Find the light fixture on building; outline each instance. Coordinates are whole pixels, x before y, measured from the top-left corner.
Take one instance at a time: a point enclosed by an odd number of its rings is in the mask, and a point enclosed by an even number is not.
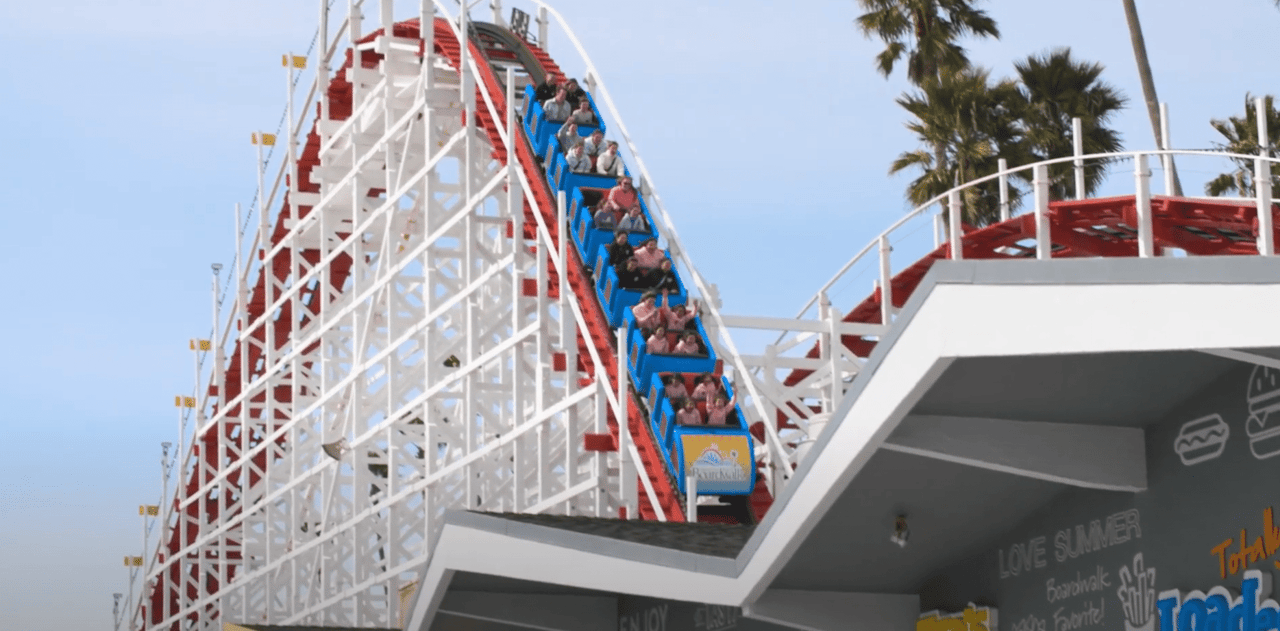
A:
[[[895,521],[894,532],[890,539],[890,541],[904,548],[907,544],[910,534],[905,515],[899,515]]]
[[[443,366],[450,368],[456,368],[460,366],[460,361],[455,355],[451,355],[443,361]]]
[[[343,454],[344,454],[350,449],[345,437],[335,442],[322,445],[323,452],[335,460],[340,460]]]

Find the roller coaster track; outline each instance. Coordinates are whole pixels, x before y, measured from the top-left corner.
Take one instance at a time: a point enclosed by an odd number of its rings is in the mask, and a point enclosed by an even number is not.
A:
[[[193,543],[202,527],[213,528],[240,509],[228,509],[223,504],[235,505],[242,495],[234,491],[219,499],[215,494],[199,495],[200,489],[222,474],[229,489],[247,489],[263,482],[261,472],[265,469],[268,450],[259,449],[251,459],[247,478],[235,467],[220,472],[219,461],[234,461],[270,437],[251,427],[245,432],[238,421],[209,426],[194,439],[191,455],[194,464],[176,501],[179,522],[162,544],[161,558],[197,554],[211,564],[219,563],[214,550],[192,550]],[[249,383],[263,376],[269,325],[275,351],[285,347],[294,314],[287,300],[279,314],[265,326],[252,326],[265,316],[271,293],[267,290],[267,269],[276,283],[283,283],[302,268],[293,269],[287,250],[264,256],[287,237],[295,210],[297,220],[307,218],[313,206],[291,204],[287,192],[271,231],[271,242],[259,251],[264,271],[247,291],[246,314],[252,343],[236,342],[220,382],[224,392],[211,387],[211,394],[234,404],[227,411],[228,418],[240,418],[242,402],[237,403],[243,376]],[[616,341],[575,248],[568,248],[568,282],[588,321],[589,338],[578,334],[579,368],[593,377],[605,377],[612,385],[618,384]],[[629,432],[657,497],[649,498],[641,484],[638,518],[660,519],[652,504],[660,506],[663,520],[684,521],[681,499],[671,484],[634,394],[627,397]],[[184,577],[176,563],[164,569],[168,580],[159,580],[150,589],[145,625],[159,624],[167,612],[177,612],[183,599],[178,590],[186,590],[186,600],[196,600],[198,592],[190,583],[204,580],[209,593],[218,592],[217,571]],[[364,69],[376,69],[383,56],[375,50],[347,50],[345,61],[325,90],[330,121],[343,122],[353,114],[353,87],[347,75],[357,59]],[[515,158],[533,187],[532,193],[554,240],[567,228],[556,223],[556,203],[521,129]],[[297,191],[308,194],[320,194],[320,185],[311,179],[314,169],[320,166],[321,140],[316,123],[308,134],[297,159]],[[461,71],[461,49],[447,20],[435,19],[433,49]],[[490,137],[494,158],[503,164],[509,159],[498,125],[484,108],[476,108],[476,126]],[[493,100],[498,111],[506,110],[504,89],[490,64],[478,64],[482,85],[476,86],[477,96],[483,88]],[[560,70],[546,53],[525,41],[516,61],[537,64],[528,70],[536,76]],[[320,316],[326,301],[319,284],[303,292],[300,327]],[[329,264],[329,289],[340,293],[351,272],[352,257],[341,253]],[[422,42],[419,20],[413,19],[395,24],[392,36]],[[235,563],[242,560],[242,551],[229,544],[225,556],[228,580],[235,580]],[[586,361],[588,343],[602,355],[605,375],[590,375],[594,364]],[[524,239],[535,238],[536,220],[532,206],[525,202]],[[281,404],[291,403],[291,387],[277,384],[273,389],[274,401]],[[472,41],[468,44],[472,59],[486,59],[495,52]],[[321,252],[315,249],[301,249],[302,262],[312,266],[320,264]],[[618,449],[618,423],[610,414],[608,422],[613,449]],[[559,282],[553,269],[546,289],[551,298],[557,297]],[[359,39],[356,44],[367,44],[384,35],[381,28]],[[373,199],[387,191],[371,187],[365,195]],[[538,290],[530,279],[525,282],[526,295]],[[289,419],[282,410],[275,410],[275,419],[282,422]],[[492,43],[495,29],[481,27]],[[200,613],[191,613],[186,617],[195,623]],[[263,403],[261,394],[247,403]],[[284,446],[284,437],[272,442]],[[314,350],[318,342],[302,352]]]

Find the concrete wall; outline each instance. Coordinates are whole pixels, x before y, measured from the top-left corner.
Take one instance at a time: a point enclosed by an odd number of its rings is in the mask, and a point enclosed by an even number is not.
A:
[[[1135,494],[1070,489],[1061,493],[1050,507],[1008,530],[990,550],[939,575],[921,592],[923,610],[957,611],[970,601],[997,608],[999,627],[1002,631],[1135,630],[1156,616],[1155,601],[1160,592],[1171,589],[1207,591],[1218,584],[1239,591],[1244,569],[1280,572],[1280,531],[1264,520],[1264,510],[1280,506],[1280,454],[1280,434],[1268,441],[1252,441],[1245,425],[1250,416],[1250,380],[1256,376],[1253,368],[1243,365],[1192,396],[1172,390],[1168,396],[1185,399],[1170,416],[1146,428],[1149,490]],[[1220,451],[1211,446],[1179,454],[1174,448],[1184,430],[1226,428],[1229,436]],[[1154,580],[1141,598],[1132,598],[1138,588],[1134,564],[1140,564]],[[1255,553],[1240,555],[1242,533],[1250,545],[1258,543]],[[1279,410],[1267,426],[1280,426]],[[1267,383],[1265,392],[1278,386]],[[1255,408],[1268,402],[1254,401]]]

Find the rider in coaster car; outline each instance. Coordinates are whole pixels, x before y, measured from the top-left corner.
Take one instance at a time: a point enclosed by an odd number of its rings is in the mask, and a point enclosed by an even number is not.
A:
[[[646,353],[653,354],[666,354],[670,353],[670,348],[665,327],[658,326],[646,342]]]
[[[544,101],[543,105],[546,121],[554,123],[561,123],[567,120],[572,112],[573,107],[566,99],[566,92],[562,87],[556,93],[553,99]]]

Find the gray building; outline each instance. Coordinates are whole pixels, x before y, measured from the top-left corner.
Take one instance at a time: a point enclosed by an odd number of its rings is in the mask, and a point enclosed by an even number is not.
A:
[[[656,631],[751,629],[1034,631],[1277,628],[1270,576],[1280,570],[1280,529],[1273,512],[1280,499],[1280,329],[1280,262],[1254,256],[1026,261],[939,261],[913,295],[891,337],[883,339],[793,480],[759,526],[743,527],[464,513],[450,515],[412,604],[405,629],[606,629]]]

